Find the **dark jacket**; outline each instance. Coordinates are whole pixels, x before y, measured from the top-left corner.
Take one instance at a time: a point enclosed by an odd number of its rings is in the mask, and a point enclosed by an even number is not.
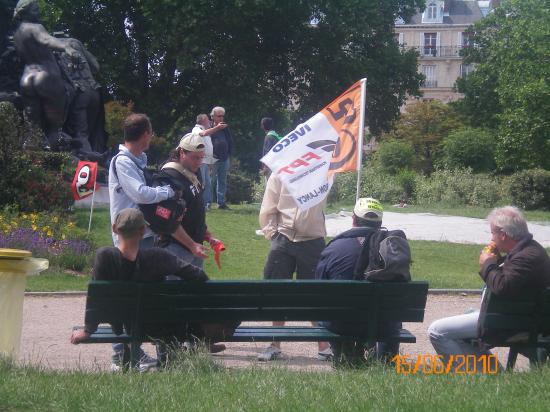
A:
[[[479,273],[489,289],[497,295],[506,295],[513,296],[515,293],[527,288],[534,289],[540,289],[550,286],[550,259],[544,248],[537,242],[533,239],[531,234],[520,241],[506,256],[501,262],[487,261],[482,267]]]
[[[224,161],[231,156],[233,149],[233,143],[231,133],[229,128],[225,128],[214,133],[210,136],[212,141],[214,158],[220,161]]]
[[[177,187],[182,189],[182,197],[185,201],[186,205],[186,209],[181,225],[188,235],[197,243],[202,244],[207,229],[204,202],[202,192],[202,188],[197,188],[190,180],[174,169],[167,168],[162,170],[177,182]],[[158,239],[158,245],[161,247],[166,247],[172,242],[177,242],[171,235],[161,235]],[[200,173],[195,174],[200,181]],[[186,249],[185,245],[180,245]]]
[[[135,261],[130,261],[123,257],[119,249],[114,247],[102,247],[97,251],[92,272],[93,280],[121,281],[130,282],[163,282],[168,275],[176,276],[186,281],[197,281],[202,282],[208,280],[208,277],[203,270],[179,258],[170,252],[160,248],[152,248],[144,250],[140,250]],[[84,326],[86,331],[92,333],[96,331],[98,325],[88,323]],[[112,324],[113,331],[117,334],[122,333],[122,324]]]
[[[364,242],[368,240],[375,229],[362,227],[357,227],[344,232],[331,240],[322,252],[317,266],[315,272],[315,278],[321,280],[354,280],[354,270],[355,266],[363,247]]]

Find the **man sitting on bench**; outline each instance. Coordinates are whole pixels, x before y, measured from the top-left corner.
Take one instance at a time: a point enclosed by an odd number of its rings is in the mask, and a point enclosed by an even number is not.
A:
[[[194,281],[203,282],[209,279],[203,270],[184,261],[168,251],[160,248],[153,248],[140,250],[139,245],[144,233],[146,224],[142,212],[132,208],[127,208],[120,211],[116,218],[111,230],[119,236],[119,242],[117,247],[102,247],[97,251],[93,269],[93,280],[100,280],[138,282],[163,282],[167,276],[174,276],[185,281]],[[213,324],[202,324],[195,335],[208,341],[222,340],[219,336],[230,336],[234,330],[233,326]],[[71,343],[78,344],[89,338],[97,329],[98,324],[86,324],[84,329],[72,331]],[[213,353],[225,350],[225,344],[210,344],[210,351]],[[118,334],[122,333],[121,325],[112,325],[114,332]]]
[[[378,200],[371,198],[361,198],[357,200],[353,213],[352,229],[344,232],[333,239],[323,251],[315,272],[316,279],[323,280],[354,280],[354,271],[365,242],[368,244],[370,236],[382,226],[383,209]],[[351,322],[319,322],[324,326],[335,333],[344,334],[356,334],[361,330],[366,330],[367,326],[365,322]],[[376,346],[376,354],[378,359],[390,359],[399,352],[399,343],[392,343],[378,342]],[[379,324],[379,329],[391,334],[400,330],[402,326],[401,322],[387,322]],[[360,351],[362,356],[365,348],[357,347],[353,342],[345,345],[352,345],[353,347],[342,348],[345,352]],[[344,345],[341,343],[333,343],[332,345]]]
[[[488,216],[493,243],[482,251],[479,259],[480,269],[479,274],[492,293],[503,296],[511,296],[525,289],[540,289],[550,286],[550,259],[544,248],[538,243],[528,231],[527,223],[521,212],[516,207],[509,206],[501,208],[496,208]],[[482,370],[481,359],[491,354],[488,350],[474,346],[469,342],[478,336],[477,325],[480,311],[441,319],[432,323],[428,330],[429,339],[437,353],[443,356],[442,362],[446,366],[451,355],[475,355],[478,360],[478,364],[475,369],[472,365],[469,370]],[[501,253],[506,253],[505,257],[501,257]]]

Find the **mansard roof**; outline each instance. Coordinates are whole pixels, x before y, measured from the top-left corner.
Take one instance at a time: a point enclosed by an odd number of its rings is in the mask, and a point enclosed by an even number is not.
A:
[[[483,17],[477,1],[469,0],[445,0],[444,11],[444,15],[442,24],[462,24],[469,25],[479,20]],[[422,23],[422,15],[423,9],[413,16],[410,20],[405,22],[405,24],[419,25],[422,24],[432,24],[436,25],[442,23]],[[430,2],[427,0],[426,5]]]

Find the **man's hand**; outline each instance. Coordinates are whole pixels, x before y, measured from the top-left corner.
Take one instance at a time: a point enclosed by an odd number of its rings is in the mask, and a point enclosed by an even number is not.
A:
[[[494,263],[497,263],[497,257],[492,253],[486,251],[482,251],[479,258],[479,262],[480,266],[483,266],[487,261],[491,259]]]
[[[78,330],[74,330],[72,333],[70,340],[72,344],[78,344],[89,338],[91,334],[82,329]]]
[[[216,131],[218,130],[222,130],[224,129],[229,125],[225,124],[227,123],[222,122],[218,123],[214,128],[216,129]]]
[[[193,255],[202,259],[204,259],[208,258],[207,249],[203,245],[198,243],[194,243],[193,247],[192,247],[191,251]]]

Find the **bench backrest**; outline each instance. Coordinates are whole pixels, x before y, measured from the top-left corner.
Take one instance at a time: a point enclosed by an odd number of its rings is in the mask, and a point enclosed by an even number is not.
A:
[[[482,337],[486,336],[510,335],[521,332],[528,332],[531,340],[536,339],[538,334],[546,331],[550,331],[550,287],[542,290],[526,290],[514,296],[498,296],[487,290],[483,300],[478,326]]]
[[[251,321],[289,321],[334,320],[365,321],[375,324],[379,321],[423,322],[428,286],[428,282],[390,283],[376,283],[357,281],[274,281],[210,281],[203,283],[180,282],[142,283],[95,281],[89,283],[86,310],[86,322],[108,323],[119,322],[136,325],[189,321],[223,321],[228,320]]]

